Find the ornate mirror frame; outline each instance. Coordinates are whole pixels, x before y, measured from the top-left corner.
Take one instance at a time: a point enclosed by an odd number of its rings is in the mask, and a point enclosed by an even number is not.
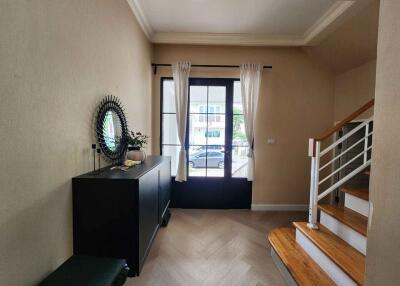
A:
[[[97,109],[96,116],[95,125],[97,140],[102,151],[102,152],[109,160],[114,161],[120,160],[125,156],[128,144],[128,129],[127,122],[123,107],[120,100],[116,97],[112,95],[107,95],[100,103]],[[106,139],[104,135],[104,128],[107,115],[109,111],[115,112],[118,117],[120,121],[121,129],[121,138],[118,146],[115,151],[109,148],[106,143]]]

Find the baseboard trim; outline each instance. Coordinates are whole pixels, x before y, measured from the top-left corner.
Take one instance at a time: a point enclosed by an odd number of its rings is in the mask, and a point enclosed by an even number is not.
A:
[[[252,204],[251,206],[251,210],[254,211],[307,211],[309,207],[308,205],[300,204]]]

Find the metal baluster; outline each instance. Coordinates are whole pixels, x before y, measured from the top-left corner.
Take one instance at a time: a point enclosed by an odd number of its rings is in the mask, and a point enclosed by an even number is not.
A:
[[[369,122],[368,122],[365,127],[365,133],[364,150],[364,159],[363,164],[366,164],[368,158],[367,157],[368,152],[367,151],[368,147],[368,143],[369,127]]]

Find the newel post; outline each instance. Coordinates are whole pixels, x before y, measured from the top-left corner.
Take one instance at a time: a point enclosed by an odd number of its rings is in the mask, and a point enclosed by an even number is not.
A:
[[[317,214],[318,192],[319,174],[320,142],[310,137],[309,142],[309,147],[308,154],[311,158],[311,166],[310,187],[310,191],[309,214],[309,218],[308,227],[312,229],[318,229],[317,220]]]

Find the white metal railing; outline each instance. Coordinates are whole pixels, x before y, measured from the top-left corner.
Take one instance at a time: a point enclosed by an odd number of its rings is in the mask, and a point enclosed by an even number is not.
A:
[[[369,131],[369,126],[373,118],[371,117],[358,125],[345,135],[334,142],[329,146],[322,150],[321,149],[321,140],[309,139],[309,155],[311,159],[310,197],[309,216],[308,228],[317,229],[317,209],[318,201],[322,199],[345,183],[363,170],[371,164],[371,159],[368,159],[368,153],[372,148],[368,143],[369,138],[373,135],[373,131]],[[321,158],[326,155],[337,146],[356,134],[360,129],[365,129],[365,135],[355,143],[320,167]],[[320,179],[320,172],[330,166],[345,154],[361,143],[364,143],[363,150],[338,168],[332,168],[324,178]],[[345,176],[324,190],[320,190],[324,183],[328,183],[331,178],[336,174],[352,163],[360,157],[364,158],[361,165]]]

